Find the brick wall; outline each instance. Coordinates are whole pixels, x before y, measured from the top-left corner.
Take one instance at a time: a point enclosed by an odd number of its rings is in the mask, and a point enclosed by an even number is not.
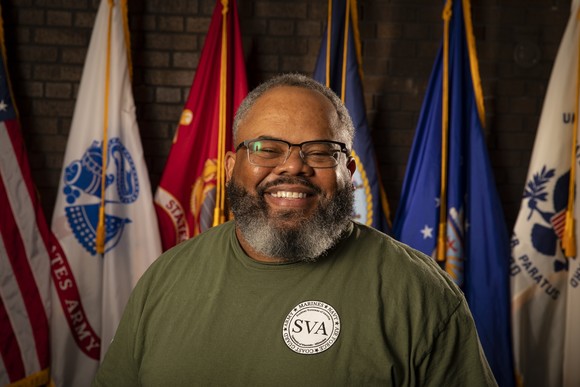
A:
[[[517,214],[540,112],[551,68],[570,10],[570,0],[472,0],[473,19],[486,107],[486,136],[497,183],[510,230]],[[34,176],[47,217],[51,217],[77,90],[98,4],[98,0],[14,0],[2,3],[10,73]],[[363,49],[365,100],[384,185],[394,213],[398,202],[406,164],[423,96],[441,38],[442,28],[441,12],[443,1],[421,0],[359,0],[360,27]],[[134,70],[134,90],[142,139],[153,188],[157,185],[169,150],[174,129],[191,85],[214,5],[214,0],[128,0]],[[279,72],[294,71],[312,74],[326,18],[327,1],[323,0],[238,0],[249,82],[251,87]]]

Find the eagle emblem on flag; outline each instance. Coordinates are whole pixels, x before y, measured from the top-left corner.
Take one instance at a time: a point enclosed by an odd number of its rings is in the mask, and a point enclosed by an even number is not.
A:
[[[556,258],[556,252],[560,245],[565,225],[565,216],[567,204],[570,170],[561,175],[557,177],[555,168],[549,169],[544,165],[540,171],[533,174],[533,177],[527,182],[523,197],[527,201],[527,205],[530,210],[527,220],[530,220],[535,212],[540,215],[531,228],[531,241],[533,248],[545,256],[554,257],[554,271],[568,270],[568,264],[567,260],[561,261]],[[552,179],[556,179],[552,192],[549,192],[548,187]]]

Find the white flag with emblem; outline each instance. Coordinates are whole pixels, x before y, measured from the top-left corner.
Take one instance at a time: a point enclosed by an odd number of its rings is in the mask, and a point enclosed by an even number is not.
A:
[[[51,324],[52,363],[51,369],[54,380],[60,386],[88,386],[114,334],[130,292],[142,274],[161,252],[159,232],[136,119],[134,101],[131,88],[126,1],[102,0],[97,15],[84,67],[72,122],[52,223],[52,228],[64,251],[52,260],[53,279],[53,310]]]
[[[514,229],[512,240],[512,255],[510,265],[512,296],[513,335],[515,363],[518,378],[526,386],[580,386],[580,265],[578,256],[566,258],[562,245],[572,165],[575,169],[571,183],[580,181],[578,145],[573,145],[574,118],[578,113],[578,62],[580,34],[578,15],[580,0],[573,0],[571,15],[556,58],[545,98],[519,214]],[[580,220],[580,207],[577,202],[572,209],[576,220]],[[580,248],[580,228],[577,223],[575,233],[576,244]],[[572,164],[573,148],[575,156]]]

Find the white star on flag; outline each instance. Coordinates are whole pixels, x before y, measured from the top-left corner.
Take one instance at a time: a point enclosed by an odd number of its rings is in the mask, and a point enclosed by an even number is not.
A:
[[[423,235],[423,239],[432,238],[433,238],[432,232],[433,230],[433,228],[432,228],[427,225],[425,225],[423,229],[420,231]]]

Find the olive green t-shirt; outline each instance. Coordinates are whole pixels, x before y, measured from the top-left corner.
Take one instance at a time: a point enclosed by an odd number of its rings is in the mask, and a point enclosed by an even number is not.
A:
[[[244,253],[235,237],[234,222],[229,222],[181,244],[162,255],[141,278],[130,299],[114,339],[94,381],[94,386],[286,386],[297,385],[330,386],[352,385],[435,386],[487,386],[496,384],[479,344],[473,321],[461,292],[430,258],[368,227],[354,222],[348,236],[319,261],[312,263],[265,264],[253,260]]]

